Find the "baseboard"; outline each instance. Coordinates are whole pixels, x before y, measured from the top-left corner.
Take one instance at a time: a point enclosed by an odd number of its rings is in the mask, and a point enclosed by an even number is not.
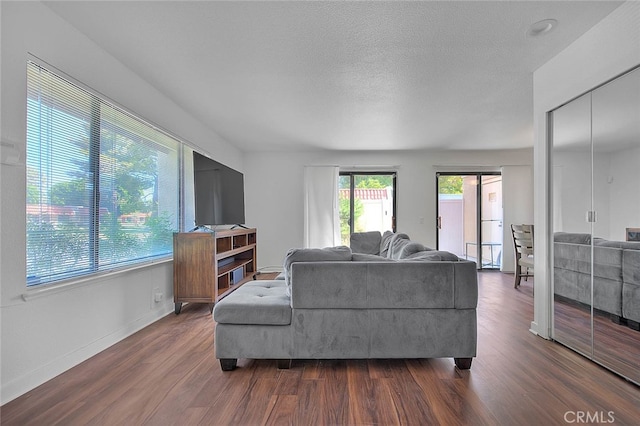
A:
[[[532,321],[530,325],[530,327],[529,331],[533,334],[546,340],[551,340],[550,334],[544,335],[539,332],[539,326],[537,322],[533,321]]]
[[[56,359],[45,365],[8,383],[2,382],[0,394],[0,406],[5,404],[37,387],[101,352],[169,314],[174,313],[174,304],[166,302],[159,307],[124,327],[85,346]]]

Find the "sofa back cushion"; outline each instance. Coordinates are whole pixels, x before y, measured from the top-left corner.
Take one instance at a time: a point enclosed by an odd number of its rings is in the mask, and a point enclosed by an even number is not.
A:
[[[632,250],[640,250],[640,242],[634,241],[625,241],[607,240],[600,238],[595,237],[594,240],[594,245],[597,247],[604,247],[625,249]]]
[[[350,247],[353,253],[358,253],[376,255],[380,254],[380,249],[382,238],[382,234],[378,231],[371,231],[369,232],[360,232],[351,234],[350,239]]]

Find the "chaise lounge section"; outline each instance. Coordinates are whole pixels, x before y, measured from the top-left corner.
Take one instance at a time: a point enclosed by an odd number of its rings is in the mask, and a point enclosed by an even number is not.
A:
[[[399,238],[406,241],[394,247],[413,245],[402,258],[395,249],[397,259],[380,256],[381,251],[388,254],[392,241],[402,234],[394,234],[384,241],[381,235],[379,254],[354,252],[348,247],[290,250],[285,259],[285,279],[255,281],[246,284],[219,302],[214,309],[216,355],[224,371],[234,369],[238,358],[269,359],[281,360],[278,367],[287,367],[292,359],[436,358],[452,357],[459,369],[469,369],[476,352],[477,334],[476,309],[478,296],[476,263],[459,259],[450,253],[431,250],[411,243],[405,235]]]

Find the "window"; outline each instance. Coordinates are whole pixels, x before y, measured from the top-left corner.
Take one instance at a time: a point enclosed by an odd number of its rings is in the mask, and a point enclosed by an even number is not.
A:
[[[137,118],[35,63],[29,62],[27,68],[27,190],[26,198],[27,287],[131,265],[172,254],[172,233],[177,230],[179,222],[180,142]]]
[[[341,243],[349,246],[350,234],[356,232],[377,231],[384,232],[388,230],[395,232],[395,214],[396,202],[395,198],[396,178],[395,173],[383,172],[355,173],[349,172],[341,172],[339,178],[339,208]]]

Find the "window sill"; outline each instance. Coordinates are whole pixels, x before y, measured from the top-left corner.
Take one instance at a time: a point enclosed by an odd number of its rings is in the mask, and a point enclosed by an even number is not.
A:
[[[173,256],[168,257],[124,268],[88,275],[80,278],[76,278],[52,284],[45,284],[29,289],[20,296],[25,302],[42,297],[78,288],[87,285],[118,275],[127,273],[133,271],[159,265],[173,261]]]

